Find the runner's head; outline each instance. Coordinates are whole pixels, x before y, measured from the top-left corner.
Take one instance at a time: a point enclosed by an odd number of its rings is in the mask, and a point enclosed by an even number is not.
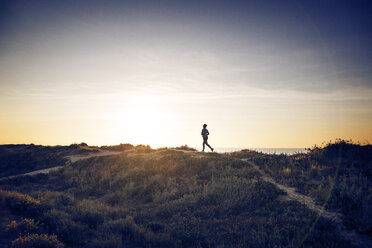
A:
[[[203,128],[206,128],[207,126],[207,124],[205,124],[204,123]]]

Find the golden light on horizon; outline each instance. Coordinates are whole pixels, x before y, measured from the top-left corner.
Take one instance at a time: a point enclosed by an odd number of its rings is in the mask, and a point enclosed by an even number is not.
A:
[[[150,144],[153,146],[165,145],[164,141],[168,139],[171,127],[171,114],[167,111],[165,107],[159,104],[160,99],[150,95],[137,95],[130,97],[125,108],[123,109],[117,109],[118,114],[117,118],[113,118],[114,123],[112,131],[112,136],[117,137],[121,140],[135,144]]]

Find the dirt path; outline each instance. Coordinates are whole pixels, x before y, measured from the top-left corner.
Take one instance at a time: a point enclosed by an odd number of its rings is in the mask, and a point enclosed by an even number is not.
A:
[[[74,155],[66,156],[66,158],[70,160],[71,163],[73,163],[80,160],[84,159],[88,159],[88,158],[104,156],[114,155],[122,153],[123,152],[117,151],[100,151],[102,152],[88,154],[84,155]]]
[[[313,199],[305,195],[296,192],[295,188],[290,187],[277,183],[273,178],[269,176],[256,165],[247,159],[241,159],[253,166],[256,170],[260,172],[263,180],[272,184],[286,193],[288,195],[282,200],[286,200],[290,201],[293,200],[298,202],[304,205],[310,209],[316,212],[321,216],[334,222],[337,226],[339,232],[345,239],[350,241],[352,245],[359,247],[368,248],[372,247],[372,239],[365,235],[361,235],[352,230],[348,230],[344,225],[342,219],[343,215],[340,213],[327,210],[324,210],[324,207],[316,204]]]
[[[64,165],[47,168],[33,171],[25,173],[9,176],[0,178],[0,181],[11,179],[23,176],[30,176],[38,174],[45,174],[49,173],[53,171],[57,171],[58,170],[66,165],[70,164],[83,159],[86,159],[94,157],[106,156],[119,154],[122,152],[110,151],[100,151],[102,152],[88,154],[82,155],[70,155],[65,157],[70,160]]]

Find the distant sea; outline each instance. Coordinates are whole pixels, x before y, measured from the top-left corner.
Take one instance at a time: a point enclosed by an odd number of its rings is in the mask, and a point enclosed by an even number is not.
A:
[[[285,154],[290,155],[298,153],[305,153],[307,152],[305,148],[215,148],[215,151],[219,153],[231,152],[240,151],[246,149],[264,153],[269,154],[281,154],[281,153]],[[206,151],[209,151],[207,147],[206,146]]]

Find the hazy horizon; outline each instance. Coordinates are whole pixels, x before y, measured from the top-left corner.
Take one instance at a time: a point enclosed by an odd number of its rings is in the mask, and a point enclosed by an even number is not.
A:
[[[371,3],[367,1],[315,1],[307,2],[285,1],[156,1],[32,1],[18,0],[1,2],[0,10],[0,143],[70,144],[84,142],[97,145],[113,145],[121,143],[148,144],[154,147],[188,145],[200,148],[202,141],[200,134],[203,123],[207,123],[210,134],[210,145],[217,147],[308,147],[338,138],[364,143],[372,143],[372,58]]]
[[[202,144],[194,146],[193,146],[186,144],[181,144],[173,146],[151,146],[150,144],[140,143],[135,143],[135,144],[124,142],[116,144],[88,144],[85,142],[74,142],[76,143],[64,144],[49,144],[27,143],[8,143],[0,144],[0,146],[5,145],[3,146],[10,145],[25,145],[46,146],[67,146],[76,144],[79,145],[83,143],[86,144],[91,147],[114,146],[122,144],[130,144],[135,146],[140,145],[145,145],[145,146],[149,145],[152,149],[169,148],[175,148],[180,147],[185,145],[191,148],[193,148],[201,150],[202,148]],[[227,147],[215,146],[214,149],[217,150],[226,150],[259,149],[286,149],[301,150],[305,150],[314,146],[320,146],[328,144],[327,142],[323,142],[322,144],[314,144],[308,147],[248,147],[244,146],[240,147]],[[360,144],[363,145],[371,145],[368,143],[363,143],[365,144]],[[211,149],[207,148],[206,148],[207,153]],[[336,140],[333,141],[328,141],[332,143],[336,141]]]

